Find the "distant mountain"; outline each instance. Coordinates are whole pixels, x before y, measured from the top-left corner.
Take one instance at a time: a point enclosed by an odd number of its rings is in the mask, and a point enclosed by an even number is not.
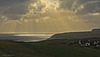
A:
[[[64,33],[56,34],[50,37],[50,39],[69,39],[76,38],[74,39],[81,38],[99,38],[100,36],[100,29],[93,29],[92,31],[80,32],[74,32]]]

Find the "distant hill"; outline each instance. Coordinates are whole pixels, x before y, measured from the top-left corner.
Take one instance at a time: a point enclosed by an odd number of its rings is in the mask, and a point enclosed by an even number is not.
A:
[[[100,29],[93,29],[92,31],[80,32],[74,32],[64,33],[56,34],[50,37],[50,39],[69,39],[76,38],[74,39],[79,38],[96,38],[100,37]]]

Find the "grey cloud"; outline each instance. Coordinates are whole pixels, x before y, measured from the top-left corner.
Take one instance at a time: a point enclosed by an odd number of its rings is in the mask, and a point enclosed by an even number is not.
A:
[[[72,5],[75,0],[59,0],[61,1],[60,8],[66,8],[64,9],[68,8],[66,9],[71,9]]]
[[[100,0],[58,0],[61,4],[60,5],[60,9],[65,9],[73,11],[71,12],[77,12],[75,13],[80,15],[81,14],[95,13],[100,12],[100,1],[99,3]],[[1,14],[6,16],[10,19],[14,19],[12,18],[17,19],[21,16],[20,15],[26,14],[24,13],[28,12],[28,4],[30,3],[34,3],[40,0],[0,0],[0,10]],[[36,13],[42,10],[45,6],[46,5],[40,5],[42,6],[38,6],[37,10],[35,7],[33,8],[35,12]],[[80,5],[83,5],[84,8],[79,9]],[[99,2],[94,2],[97,1]]]
[[[100,0],[58,0],[61,2],[60,7],[60,8],[65,9],[71,10],[71,11],[75,12],[75,10],[77,14],[84,14],[93,13],[100,12]],[[83,8],[80,8],[80,6],[83,6]]]
[[[90,15],[85,15],[80,17],[86,20],[87,20],[87,24],[92,28],[100,28],[100,16]]]
[[[48,24],[45,26],[49,27],[47,26],[51,27],[54,27],[55,31],[57,30],[53,24],[52,26],[53,22],[54,24],[55,22],[58,27],[59,25],[63,26],[64,31],[65,30],[69,28],[69,29],[74,28],[82,27],[84,29],[85,27],[88,28],[88,24],[91,28],[96,27],[100,27],[99,22],[100,24],[100,17],[99,17],[100,15],[92,15],[95,13],[100,13],[100,2],[99,2],[100,0],[55,0],[53,1],[57,1],[58,4],[61,4],[59,5],[55,5],[57,4],[55,3],[52,5],[52,2],[51,4],[47,2],[49,1],[50,2],[49,0],[41,0],[42,1],[38,0],[0,0],[0,22],[1,24],[3,20],[4,22],[7,18],[7,21],[11,22],[12,25],[14,22],[15,21],[19,21],[24,24],[20,25],[19,23],[20,28],[21,27],[23,27],[22,25],[25,25],[27,21],[27,25],[31,26],[32,26],[31,28],[33,31],[32,27],[33,29],[33,25],[36,26],[37,32],[38,30],[38,28],[43,28],[41,27],[42,25],[42,23],[35,23],[37,22],[41,22],[45,20],[47,20],[45,21],[49,20],[48,22],[44,23],[43,24],[44,27],[44,24]],[[57,9],[53,9],[57,6],[58,6]],[[23,28],[21,28],[22,30],[23,32]],[[69,13],[74,12],[71,14]],[[31,2],[32,4],[32,5],[30,4]],[[35,19],[36,21],[36,22],[34,21]],[[49,26],[50,24],[52,25],[50,26]],[[63,20],[63,24],[62,22]],[[83,27],[82,25],[83,23]],[[25,26],[27,27],[29,26]],[[80,29],[82,28],[78,28]],[[48,30],[47,28],[46,30]],[[37,2],[38,1],[40,2]],[[2,17],[3,16],[5,17]],[[85,21],[86,20],[88,21]],[[41,26],[38,26],[39,25]],[[39,29],[40,30],[42,29]]]
[[[8,17],[8,19],[13,19],[11,20],[15,19],[18,19],[19,18],[21,14],[25,14],[27,11],[27,6],[29,1],[32,1],[30,0],[0,0],[0,13],[1,11],[0,15],[2,15]]]
[[[98,28],[98,27],[100,28],[100,14],[97,14],[97,15],[93,15],[97,13],[100,13],[100,0],[58,0],[61,1],[61,4],[60,7],[61,9],[66,9],[66,12],[67,10],[70,10],[70,11],[75,12],[76,15],[81,19],[83,20],[88,20],[86,22],[87,25],[89,25],[91,28]],[[82,8],[79,7],[82,6]],[[79,9],[80,8],[80,9]],[[76,11],[76,12],[75,11]],[[81,17],[81,18],[80,17]]]
[[[3,11],[5,15],[6,14],[10,14],[9,13],[11,14],[16,13],[14,14],[19,13],[20,13],[24,11],[25,9],[26,4],[27,5],[29,0],[0,0],[0,11]]]
[[[78,11],[78,14],[82,14],[95,13],[100,13],[100,2],[95,2],[97,3],[93,3],[85,4],[83,9],[80,11]]]
[[[30,0],[0,0],[0,6],[11,6],[21,4],[25,3]]]

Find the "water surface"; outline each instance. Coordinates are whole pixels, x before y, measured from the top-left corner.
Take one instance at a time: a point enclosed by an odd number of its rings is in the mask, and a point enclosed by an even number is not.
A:
[[[11,40],[21,42],[19,41],[24,42],[33,42],[45,40],[49,38],[50,38],[51,35],[54,35],[52,34],[25,34],[27,33],[23,34],[17,34],[19,33],[15,34],[0,34],[0,40]]]

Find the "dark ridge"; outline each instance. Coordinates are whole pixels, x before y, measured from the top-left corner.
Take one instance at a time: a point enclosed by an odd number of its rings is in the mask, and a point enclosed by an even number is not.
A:
[[[92,29],[94,30],[83,32],[74,32],[64,33],[56,34],[50,37],[49,39],[73,39],[86,38],[100,38],[100,29]]]

